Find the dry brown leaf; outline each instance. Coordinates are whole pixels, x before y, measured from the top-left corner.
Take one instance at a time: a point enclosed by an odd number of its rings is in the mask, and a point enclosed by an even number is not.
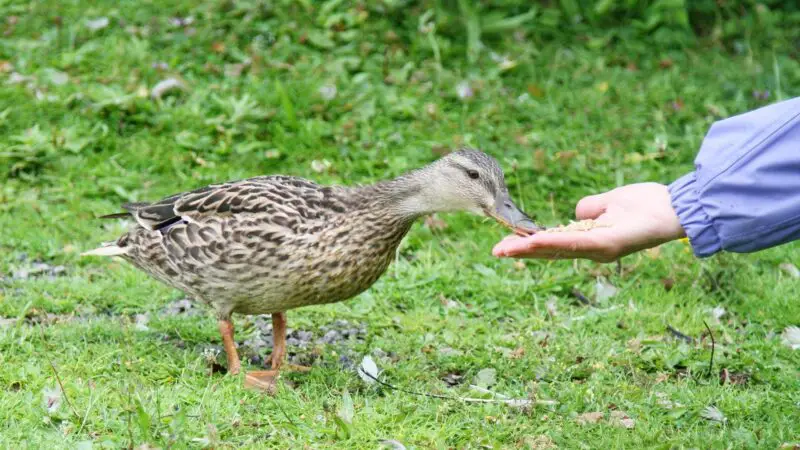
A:
[[[641,342],[640,340],[636,338],[631,338],[627,343],[627,348],[633,352],[637,354],[641,352],[642,346]]]
[[[747,384],[750,378],[750,374],[743,372],[729,372],[727,368],[725,368],[720,371],[720,382],[723,384],[739,385],[743,385]]]
[[[224,43],[219,41],[217,41],[211,44],[211,50],[216,53],[222,53],[224,52],[226,48]]]
[[[518,443],[520,444],[520,448],[524,448],[532,450],[543,450],[556,449],[557,447],[553,440],[549,436],[545,435],[540,435],[536,436],[530,436],[522,438]]]
[[[519,359],[523,357],[525,353],[525,348],[523,347],[519,347],[511,352],[509,355],[510,360],[511,359]]]
[[[664,382],[669,380],[669,374],[665,373],[659,373],[654,380],[654,383],[657,384]]]
[[[623,411],[615,410],[610,413],[609,423],[614,426],[626,428],[631,429],[635,427],[635,421],[631,418]]]
[[[577,416],[576,421],[579,425],[593,424],[597,423],[604,418],[604,413],[600,412],[590,412],[586,413],[583,413]]]

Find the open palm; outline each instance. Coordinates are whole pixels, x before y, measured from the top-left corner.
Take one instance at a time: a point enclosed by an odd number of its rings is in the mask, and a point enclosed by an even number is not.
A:
[[[655,183],[641,183],[624,186],[605,193],[586,197],[579,202],[576,208],[576,216],[578,220],[595,219],[598,227],[585,231],[544,232],[525,237],[509,236],[494,247],[493,252],[494,256],[548,259],[571,259],[580,258],[603,262],[610,262],[629,254],[686,236],[672,207],[670,195],[666,186]]]

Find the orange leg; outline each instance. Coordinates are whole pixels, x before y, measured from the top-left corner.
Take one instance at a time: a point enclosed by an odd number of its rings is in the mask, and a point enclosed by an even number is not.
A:
[[[278,370],[281,366],[285,358],[286,352],[286,331],[287,327],[286,312],[281,312],[272,314],[273,332],[273,351],[271,357],[271,368],[274,370]]]
[[[226,353],[228,365],[228,372],[232,375],[237,375],[240,371],[241,365],[234,341],[234,328],[233,323],[229,318],[224,320],[219,320],[218,323],[219,329],[222,337],[224,349]]]
[[[272,313],[273,331],[273,351],[271,357],[271,370],[253,371],[247,372],[245,382],[245,386],[249,388],[261,390],[273,393],[275,389],[275,383],[279,374],[279,370],[285,358],[286,350],[286,312]]]

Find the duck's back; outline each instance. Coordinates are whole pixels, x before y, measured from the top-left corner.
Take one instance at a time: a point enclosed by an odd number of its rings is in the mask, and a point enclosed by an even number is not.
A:
[[[186,193],[174,195],[152,204],[132,204],[126,206],[139,225],[117,241],[117,246],[127,249],[123,256],[135,265],[158,279],[213,305],[221,316],[236,312],[247,314],[262,314],[283,311],[300,306],[345,300],[365,290],[383,273],[393,258],[395,249],[410,227],[410,222],[388,220],[378,205],[365,204],[364,197],[347,195],[353,191],[343,188],[325,187],[300,178],[280,176],[267,176],[210,186]]]

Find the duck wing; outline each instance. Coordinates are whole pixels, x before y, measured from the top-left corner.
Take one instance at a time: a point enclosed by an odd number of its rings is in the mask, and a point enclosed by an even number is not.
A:
[[[345,205],[334,193],[334,188],[324,187],[302,178],[283,176],[264,176],[207,186],[188,192],[172,195],[153,203],[128,203],[121,206],[127,211],[108,215],[100,218],[112,218],[133,217],[142,228],[153,230],[163,230],[178,222],[201,222],[210,217],[229,217],[249,214],[267,216],[277,225],[287,226],[300,220],[319,219],[331,212],[345,212]]]

